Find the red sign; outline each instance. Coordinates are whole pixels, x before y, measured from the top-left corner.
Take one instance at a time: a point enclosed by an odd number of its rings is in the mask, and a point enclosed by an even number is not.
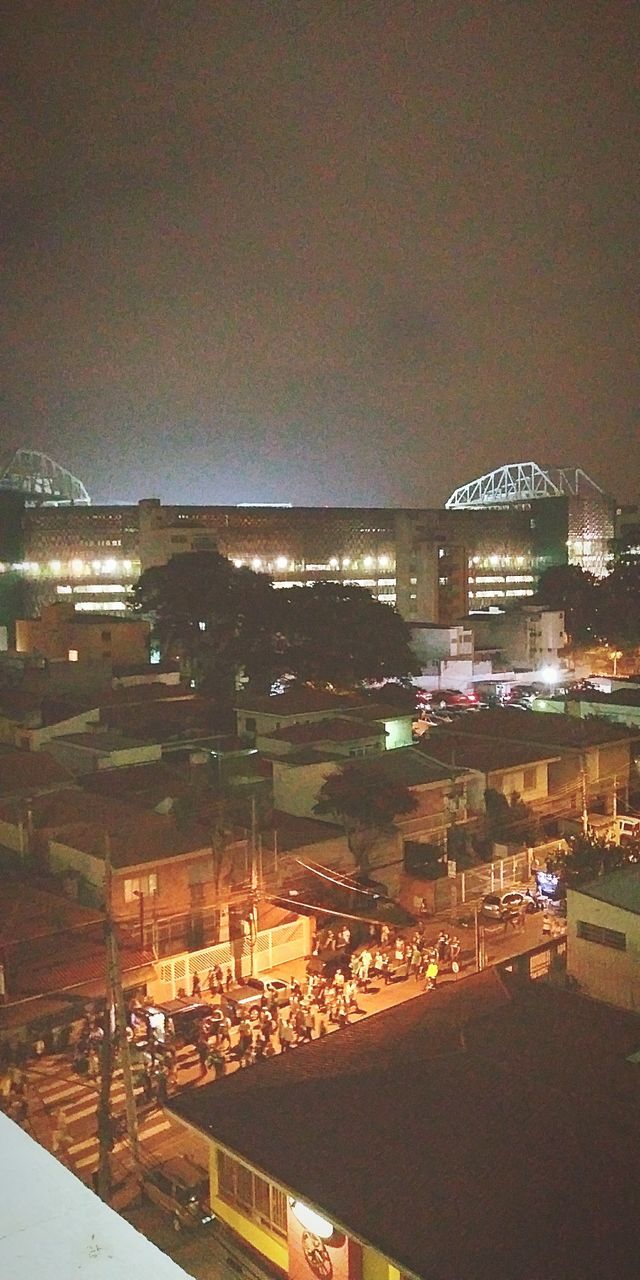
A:
[[[361,1280],[361,1249],[359,1245],[313,1212],[300,1202],[288,1200],[288,1230],[289,1280]]]

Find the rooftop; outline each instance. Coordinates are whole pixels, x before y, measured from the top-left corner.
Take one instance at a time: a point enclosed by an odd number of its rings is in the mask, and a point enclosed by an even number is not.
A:
[[[537,983],[510,996],[493,970],[417,997],[348,1029],[275,1058],[256,1071],[240,1072],[170,1100],[169,1109],[329,1216],[339,1228],[371,1244],[403,1271],[439,1280],[540,1280],[629,1280],[636,1276],[640,1187],[636,1175],[640,1125],[637,1067],[625,1059],[640,1045],[640,1021],[634,1016]]]
[[[270,739],[298,744],[306,744],[325,741],[344,742],[382,737],[384,730],[370,725],[368,727],[345,717],[335,717],[310,724],[295,724],[275,730],[266,736]]]
[[[105,858],[106,835],[110,837],[111,858],[114,870],[210,849],[211,833],[210,824],[194,822],[184,827],[178,825],[173,816],[155,813],[113,797],[87,793],[79,789],[62,791],[34,797],[30,806],[35,831],[98,858]],[[22,817],[21,807],[8,801],[0,806],[0,819],[15,823]]]
[[[102,921],[102,915],[95,910],[82,907],[64,895],[59,895],[37,888],[30,880],[27,894],[23,881],[3,878],[2,891],[2,913],[0,917],[0,946],[8,946],[49,936],[65,930],[91,925]]]
[[[164,800],[185,794],[189,788],[188,777],[180,770],[171,767],[161,761],[153,761],[149,763],[102,770],[81,776],[81,785],[86,791],[125,800],[145,808],[153,809]]]
[[[247,692],[238,698],[235,705],[236,709],[278,716],[285,716],[334,710],[338,712],[343,711],[350,711],[352,707],[360,706],[366,701],[365,697],[320,690],[305,685],[291,688],[280,694],[272,695],[253,695]]]
[[[15,748],[0,753],[0,797],[27,795],[34,790],[72,784],[73,779],[68,770],[46,751],[32,752]]]
[[[629,912],[640,915],[640,865],[633,865],[609,873],[588,884],[575,888],[573,892],[580,893]]]
[[[433,758],[443,764],[455,765],[480,771],[485,774],[500,770],[508,770],[520,766],[560,759],[557,755],[550,755],[545,748],[526,743],[476,738],[463,734],[456,734],[455,730],[444,727],[432,731],[422,739],[419,748],[425,755]]]
[[[128,750],[153,745],[150,741],[141,738],[135,739],[118,732],[111,732],[98,729],[94,731],[80,732],[66,735],[61,735],[57,738],[58,742],[69,744],[97,752],[104,752],[109,753],[120,750]]]
[[[579,748],[623,741],[636,742],[639,734],[622,726],[612,724],[600,718],[581,719],[567,714],[530,711],[515,711],[506,707],[480,711],[459,718],[453,729],[456,735],[460,734],[495,739],[505,739],[522,743],[536,743],[552,750],[560,748]],[[449,732],[444,726],[442,732]]]
[[[187,1273],[100,1199],[66,1167],[8,1117],[0,1114],[0,1140],[5,1168],[11,1173],[3,1179],[3,1193],[0,1203],[0,1273],[9,1280],[55,1280],[63,1276],[81,1280],[118,1280],[127,1275],[135,1276],[137,1280],[188,1280]]]

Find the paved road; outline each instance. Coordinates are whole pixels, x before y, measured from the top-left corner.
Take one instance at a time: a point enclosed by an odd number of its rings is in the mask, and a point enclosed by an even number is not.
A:
[[[27,1072],[28,1128],[42,1145],[55,1152],[80,1178],[89,1184],[98,1164],[98,1140],[96,1134],[97,1085],[77,1076],[67,1055],[45,1057],[29,1065]],[[157,1160],[182,1150],[206,1168],[207,1156],[205,1147],[157,1105],[139,1106],[139,1134],[142,1151]],[[488,926],[485,930],[485,946],[487,965],[533,947],[543,939],[543,919],[539,913],[526,917],[525,930],[505,932],[503,926]],[[423,993],[423,983],[411,978],[372,989],[358,998],[365,1017],[412,998],[429,999],[428,993]],[[202,1079],[196,1051],[188,1045],[178,1053],[179,1090],[212,1080],[211,1072]],[[115,1146],[112,1163],[114,1182],[123,1182],[122,1203],[133,1193],[130,1158],[127,1143],[121,1141]],[[459,980],[475,965],[473,928],[462,929],[452,921],[447,927],[461,937],[467,962],[460,976],[442,975],[441,984]],[[121,1071],[116,1071],[112,1099],[114,1112],[125,1112],[125,1097]],[[280,968],[280,977],[303,977],[306,968],[305,961],[301,960]],[[427,936],[435,938],[444,922],[438,921],[427,926]],[[239,1068],[235,1062],[229,1065],[230,1072]],[[136,1089],[136,1094],[141,1100],[142,1090]]]

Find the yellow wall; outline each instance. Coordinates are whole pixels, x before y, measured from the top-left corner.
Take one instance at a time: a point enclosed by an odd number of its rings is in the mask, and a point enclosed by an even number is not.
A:
[[[288,1270],[288,1248],[285,1240],[245,1215],[235,1207],[231,1206],[218,1195],[217,1148],[212,1142],[210,1149],[210,1178],[211,1206],[214,1213],[253,1248],[266,1257],[287,1274]]]

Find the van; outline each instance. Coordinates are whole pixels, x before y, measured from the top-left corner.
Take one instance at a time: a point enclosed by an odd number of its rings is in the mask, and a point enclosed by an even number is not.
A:
[[[185,1156],[177,1156],[157,1164],[149,1164],[142,1167],[140,1191],[142,1200],[146,1199],[158,1205],[171,1214],[174,1230],[178,1232],[185,1228],[199,1228],[215,1220],[209,1204],[209,1184],[207,1171]]]

